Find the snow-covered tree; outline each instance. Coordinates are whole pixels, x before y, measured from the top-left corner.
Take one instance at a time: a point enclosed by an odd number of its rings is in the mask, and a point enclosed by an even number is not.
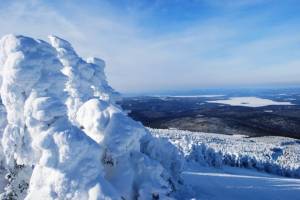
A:
[[[7,186],[1,198],[24,199],[152,199],[168,199],[177,186],[172,182],[179,181],[180,165],[164,161],[164,154],[168,159],[176,157],[176,152],[169,146],[172,153],[166,150],[160,158],[155,151],[167,143],[157,142],[141,124],[129,118],[115,102],[119,95],[108,85],[104,72],[104,61],[96,58],[91,58],[86,61],[78,56],[70,44],[66,41],[54,36],[50,36],[50,44],[44,41],[22,36],[8,35],[2,38],[0,44],[0,73],[1,87],[0,91],[3,104],[0,114],[4,116],[0,129],[3,133],[1,146],[3,166],[7,179],[2,181]]]
[[[165,171],[158,160],[152,159],[147,155],[141,152],[141,146],[140,139],[149,134],[147,130],[140,124],[128,117],[114,102],[117,97],[117,93],[108,85],[103,69],[104,63],[101,59],[91,58],[86,62],[78,56],[70,44],[64,40],[54,36],[50,36],[50,40],[53,47],[57,50],[59,59],[64,65],[64,72],[69,78],[66,89],[69,93],[67,104],[72,113],[69,116],[71,121],[83,130],[89,136],[104,148],[103,162],[105,167],[105,177],[120,193],[125,199],[135,199],[133,198],[147,199],[152,198],[153,195],[162,197],[169,194],[173,189],[170,181],[170,177],[164,176]]]

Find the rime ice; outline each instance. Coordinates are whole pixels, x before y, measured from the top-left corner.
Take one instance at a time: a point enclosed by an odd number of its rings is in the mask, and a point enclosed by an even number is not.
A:
[[[108,85],[104,72],[105,61],[97,58],[90,58],[86,61],[80,58],[68,42],[55,36],[49,36],[50,43],[22,36],[8,35],[2,38],[0,43],[1,99],[3,104],[0,108],[1,119],[0,123],[1,139],[1,162],[5,170],[13,172],[8,181],[4,179],[4,173],[0,173],[2,187],[6,184],[1,198],[8,198],[12,196],[16,199],[114,199],[149,199],[155,196],[166,199],[173,190],[170,180],[176,180],[160,160],[155,160],[149,151],[141,151],[143,143],[140,142],[142,138],[148,138],[149,132],[140,124],[131,119],[114,103],[119,94]]]

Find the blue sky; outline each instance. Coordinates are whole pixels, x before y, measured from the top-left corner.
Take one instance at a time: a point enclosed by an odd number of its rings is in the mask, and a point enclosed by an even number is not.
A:
[[[84,1],[74,0],[62,1],[58,0],[40,1],[36,0],[18,1],[0,0],[0,36],[9,33],[23,34],[44,39],[50,34],[54,34],[69,40],[83,57],[94,56],[103,58],[107,64],[106,72],[111,85],[121,92],[141,92],[165,90],[187,90],[210,87],[233,87],[300,84],[300,1],[296,0],[154,0],[88,0]]]

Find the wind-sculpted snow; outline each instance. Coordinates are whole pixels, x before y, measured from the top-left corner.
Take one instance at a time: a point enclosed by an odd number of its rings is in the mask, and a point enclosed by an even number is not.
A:
[[[153,142],[154,139],[144,127],[127,116],[114,102],[118,94],[108,85],[104,72],[104,62],[100,59],[93,58],[85,61],[78,56],[70,44],[66,41],[54,36],[50,36],[51,45],[44,41],[21,36],[7,35],[2,38],[0,43],[1,97],[3,104],[0,111],[5,120],[1,121],[0,126],[2,144],[0,182],[2,199],[114,199],[168,199],[180,181],[181,163],[163,160],[164,155],[158,156],[156,151],[163,148],[162,145],[169,145],[171,152],[166,151],[161,152],[167,156],[180,159],[180,153],[167,141],[160,143]],[[3,178],[6,170],[6,179]]]
[[[164,137],[170,140],[183,152],[188,163],[197,163],[201,165],[210,166],[221,167],[225,165],[236,167],[251,168],[270,173],[283,176],[300,178],[300,141],[295,139],[280,137],[266,137],[250,138],[240,135],[232,135],[234,136],[206,133],[194,132],[178,130],[149,129],[153,134],[159,137]]]
[[[56,57],[56,52],[50,45],[45,42],[21,36],[7,35],[2,40],[2,54],[7,56],[3,64],[1,92],[3,103],[7,111],[7,117],[8,123],[5,129],[2,142],[7,160],[11,162],[12,158],[19,165],[35,165],[30,180],[28,192],[26,199],[91,199],[95,197],[106,196],[117,196],[110,184],[102,178],[101,153],[101,149],[96,142],[91,139],[79,129],[73,126],[69,121],[67,117],[67,110],[64,103],[66,95],[63,86],[68,78],[61,73],[62,65]],[[100,190],[103,194],[96,194],[92,198],[90,193],[95,190]]]
[[[167,194],[174,190],[169,180],[178,181],[174,178],[173,173],[168,173],[163,178],[163,174],[167,172],[159,163],[160,160],[154,162],[146,155],[152,152],[140,152],[140,140],[150,134],[141,124],[134,121],[125,114],[119,107],[114,104],[117,95],[107,83],[103,70],[104,63],[101,59],[91,58],[86,62],[82,59],[78,57],[69,43],[57,37],[51,36],[50,39],[52,46],[57,50],[59,59],[64,65],[63,72],[69,77],[66,90],[69,94],[67,102],[70,120],[95,141],[103,147],[104,153],[103,158],[105,174],[105,178],[127,199],[137,198],[137,196],[141,199],[147,199],[152,198],[151,195],[158,195]],[[132,191],[133,187],[137,191]],[[160,162],[164,167],[164,163]],[[144,162],[148,163],[146,166]]]
[[[79,108],[83,103],[92,98],[97,97],[105,101],[109,100],[113,102],[118,98],[119,94],[112,89],[108,84],[104,72],[105,63],[103,60],[96,58],[88,58],[88,61],[85,61],[76,54],[70,43],[64,40],[54,36],[48,36],[52,46],[56,49],[59,59],[64,67],[62,71],[68,78],[66,86],[66,91],[68,92],[69,96],[67,100],[67,103],[70,120],[74,122],[76,117],[76,114]]]

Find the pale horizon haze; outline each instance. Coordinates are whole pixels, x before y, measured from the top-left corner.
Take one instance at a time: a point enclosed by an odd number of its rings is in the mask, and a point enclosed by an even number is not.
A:
[[[16,1],[0,0],[0,36],[11,33],[24,35],[47,40],[48,35],[53,34],[70,41],[78,53],[85,57],[94,56],[104,59],[107,65],[105,70],[110,84],[117,90],[121,92],[139,92],[173,90],[189,90],[201,88],[268,86],[277,86],[300,85],[300,1],[294,0],[178,0],[89,0],[85,1],[73,0],[60,1],[56,0],[38,0]]]

